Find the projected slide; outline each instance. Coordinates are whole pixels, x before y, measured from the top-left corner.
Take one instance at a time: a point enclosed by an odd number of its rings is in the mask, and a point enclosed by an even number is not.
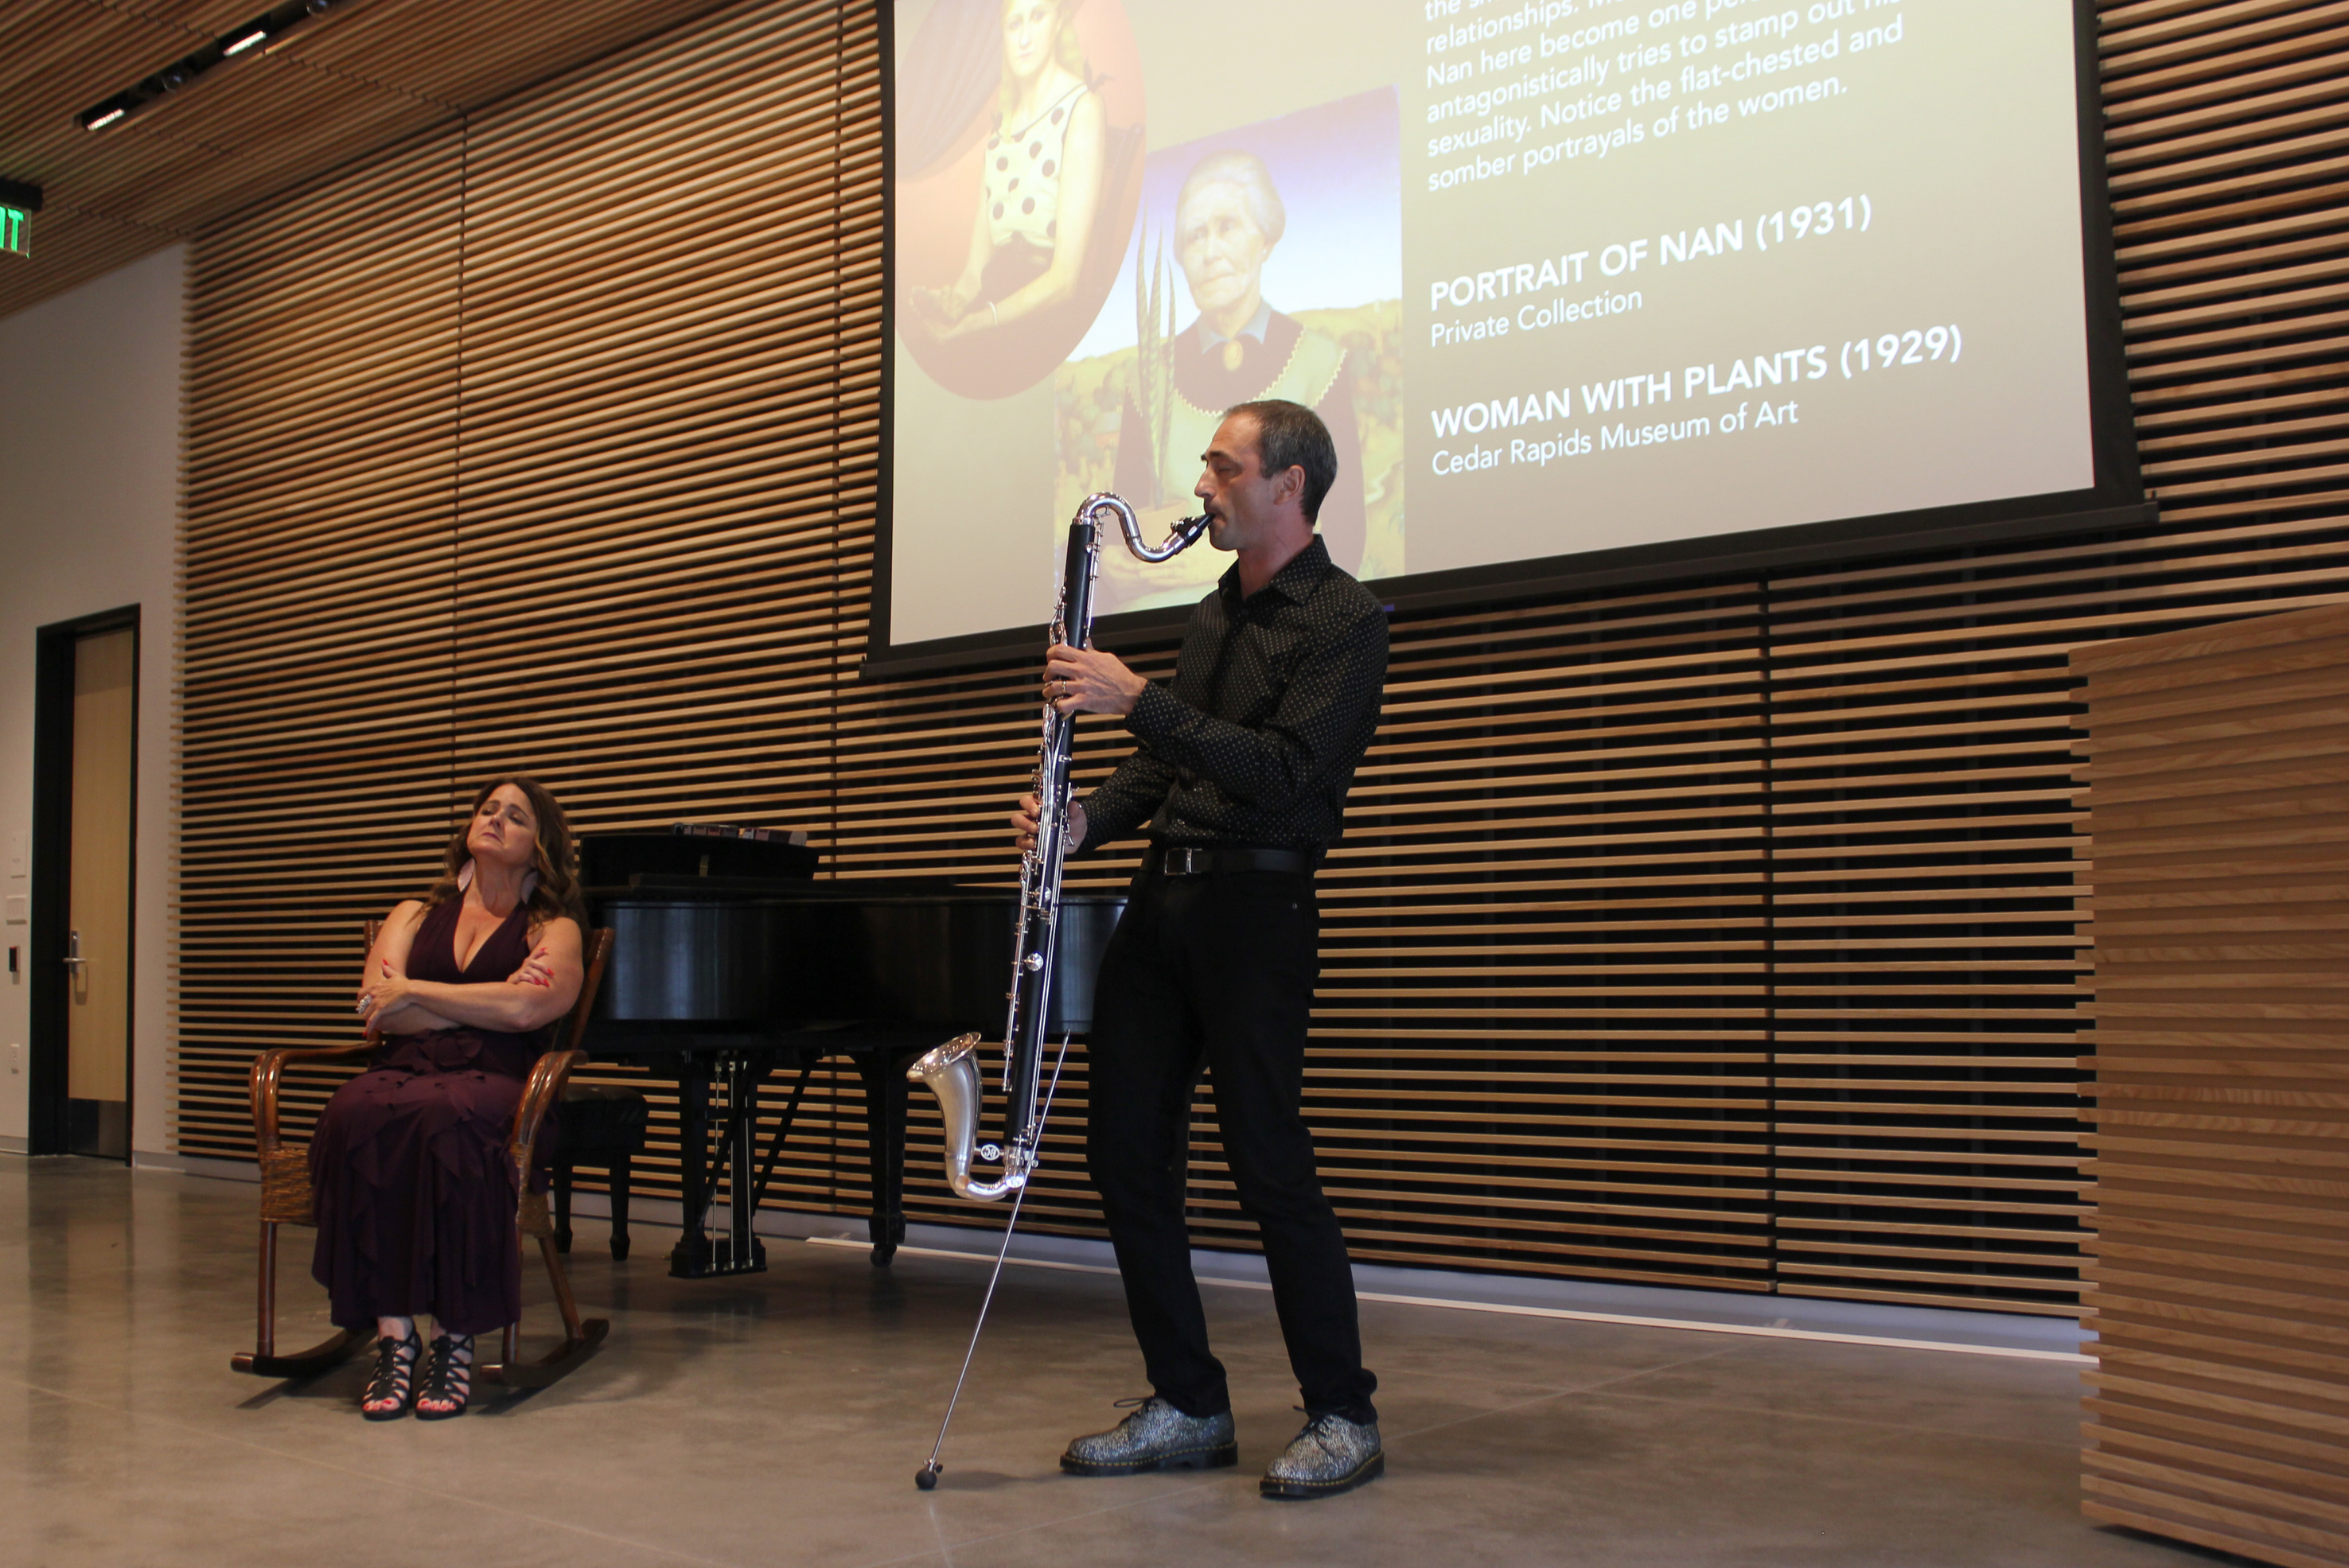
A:
[[[1229,404],[1274,396],[1316,407],[1338,439],[1342,474],[1319,521],[1334,559],[1367,581],[1679,542],[1782,527],[2090,490],[2094,483],[2072,5],[2052,0],[895,0],[892,412],[887,606],[895,647],[1039,623],[1050,610],[1061,528],[1083,494],[1115,490],[1159,531],[1191,507],[1201,450]],[[1101,613],[1195,602],[1230,562],[1204,545],[1160,567],[1104,552]]]

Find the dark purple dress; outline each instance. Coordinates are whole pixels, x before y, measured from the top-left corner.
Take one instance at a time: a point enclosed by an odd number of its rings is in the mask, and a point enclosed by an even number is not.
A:
[[[522,1034],[459,1027],[386,1038],[367,1072],[346,1083],[329,1100],[311,1142],[309,1160],[319,1230],[312,1273],[329,1293],[336,1325],[371,1331],[378,1317],[429,1315],[446,1332],[480,1335],[518,1319],[521,1290],[515,1177],[506,1152],[531,1067],[545,1047],[546,1029]],[[502,985],[531,954],[527,905],[519,906],[460,970],[453,944],[462,900],[455,898],[426,913],[409,952],[407,972],[416,981]]]

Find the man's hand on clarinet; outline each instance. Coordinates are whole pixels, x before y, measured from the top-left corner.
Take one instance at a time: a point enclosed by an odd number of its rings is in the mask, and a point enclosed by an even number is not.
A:
[[[1092,648],[1077,648],[1064,643],[1055,645],[1050,651],[1043,686],[1045,699],[1063,716],[1087,712],[1123,716],[1130,714],[1148,683],[1112,655]]]
[[[1034,849],[1042,804],[1036,794],[1030,792],[1021,797],[1017,809],[1009,820],[1017,837],[1018,846],[1023,854]],[[1072,850],[1084,841],[1087,830],[1087,820],[1084,807],[1081,802],[1072,801],[1070,808],[1070,834],[1069,848]]]

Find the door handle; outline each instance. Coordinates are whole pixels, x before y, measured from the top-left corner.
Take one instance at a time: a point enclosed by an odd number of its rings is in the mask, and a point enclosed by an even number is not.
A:
[[[79,954],[79,934],[78,930],[69,931],[68,952],[62,961],[68,967],[79,967],[87,965],[88,961]]]

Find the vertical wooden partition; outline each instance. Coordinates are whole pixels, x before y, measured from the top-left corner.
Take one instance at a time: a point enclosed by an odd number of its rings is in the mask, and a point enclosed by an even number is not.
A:
[[[2088,1401],[2085,1511],[2091,1516],[2298,1568],[2349,1564],[2349,607],[2333,606],[2081,649],[2072,665],[2085,679],[2086,806],[2095,854],[2092,1130],[2095,1227],[2085,1305],[2101,1339]]]

